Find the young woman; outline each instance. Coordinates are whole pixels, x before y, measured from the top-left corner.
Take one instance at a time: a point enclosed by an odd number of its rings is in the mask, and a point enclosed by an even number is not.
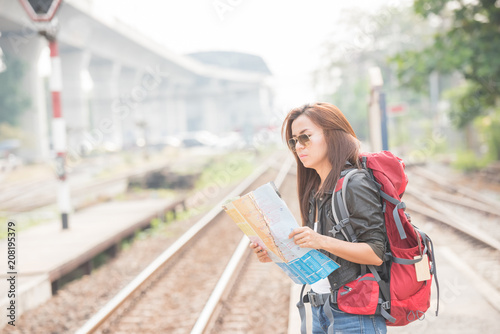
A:
[[[283,122],[282,131],[297,162],[297,179],[302,225],[289,235],[298,246],[320,250],[342,266],[324,279],[312,284],[312,293],[328,294],[360,276],[362,264],[378,266],[382,264],[386,241],[384,219],[377,187],[366,173],[355,173],[347,184],[346,201],[350,213],[349,222],[357,238],[356,244],[347,240],[342,233],[332,233],[335,224],[332,211],[332,194],[338,179],[353,168],[359,168],[359,143],[351,126],[343,114],[336,106],[326,103],[316,103],[291,110]],[[355,315],[342,312],[333,304],[333,324],[328,318],[322,306],[313,307],[313,333],[327,333],[330,325],[337,333],[386,333],[385,319],[379,315]],[[261,262],[270,262],[267,252],[256,244],[249,245],[257,255]]]

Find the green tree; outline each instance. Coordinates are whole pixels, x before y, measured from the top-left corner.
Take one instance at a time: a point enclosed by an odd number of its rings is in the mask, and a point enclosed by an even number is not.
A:
[[[25,73],[25,67],[22,62],[22,61],[8,54],[4,54],[4,59],[6,67],[5,71],[0,73],[0,123],[6,123],[14,126],[18,125],[21,116],[29,107],[31,103],[27,95],[23,92],[21,83]]]
[[[321,99],[332,102],[340,107],[354,127],[358,136],[363,140],[368,138],[368,129],[367,118],[370,89],[369,78],[369,68],[376,66],[381,69],[384,82],[383,90],[386,94],[388,105],[404,103],[409,111],[404,116],[398,117],[395,132],[388,135],[399,145],[403,145],[405,141],[409,141],[408,130],[399,132],[399,128],[408,129],[409,122],[413,125],[418,123],[417,119],[431,116],[430,108],[427,107],[429,94],[424,90],[417,92],[407,87],[401,87],[396,72],[396,66],[388,61],[392,57],[398,53],[416,48],[422,49],[432,42],[432,35],[435,28],[424,19],[416,15],[410,6],[387,6],[374,13],[369,13],[362,10],[353,10],[344,14],[344,20],[335,23],[335,32],[325,46],[325,64],[315,72],[315,81],[317,85],[323,88]],[[331,76],[330,80],[338,82],[335,89],[324,89],[327,76]]]
[[[480,115],[485,115],[493,112],[500,103],[500,7],[497,0],[458,1],[453,0],[414,0],[414,11],[422,17],[431,20],[440,26],[439,32],[434,35],[432,44],[420,50],[410,50],[401,52],[391,59],[397,64],[399,81],[404,85],[418,91],[427,91],[428,76],[434,71],[441,73],[449,74],[458,72],[462,75],[466,82],[455,92],[450,115],[455,124],[460,128],[465,127]]]

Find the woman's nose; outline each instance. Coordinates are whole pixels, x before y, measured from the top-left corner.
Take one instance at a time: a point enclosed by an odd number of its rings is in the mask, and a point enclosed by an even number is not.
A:
[[[297,141],[295,145],[295,150],[297,151],[303,149],[305,146],[298,141]]]

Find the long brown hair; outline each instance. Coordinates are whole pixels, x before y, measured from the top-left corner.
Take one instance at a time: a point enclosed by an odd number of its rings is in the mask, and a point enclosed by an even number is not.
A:
[[[328,159],[332,167],[330,172],[320,189],[318,189],[321,182],[320,177],[314,169],[305,167],[300,160],[296,152],[294,154],[297,164],[297,177],[298,193],[300,204],[302,226],[307,224],[309,205],[309,199],[313,191],[317,189],[316,196],[320,196],[329,190],[333,190],[338,179],[347,162],[351,163],[355,167],[359,168],[359,142],[356,138],[355,132],[341,111],[334,105],[327,103],[315,103],[311,105],[309,104],[291,110],[286,117],[282,126],[282,136],[288,141],[292,136],[292,122],[302,115],[309,117],[311,121],[323,130],[323,134],[328,147],[327,150]]]

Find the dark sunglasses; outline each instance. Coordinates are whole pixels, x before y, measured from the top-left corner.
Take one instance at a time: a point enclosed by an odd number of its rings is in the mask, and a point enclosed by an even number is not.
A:
[[[311,143],[310,139],[310,135],[305,134],[301,134],[301,135],[292,138],[288,140],[288,145],[290,149],[294,152],[296,152],[296,145],[298,141],[302,146],[306,147]]]

